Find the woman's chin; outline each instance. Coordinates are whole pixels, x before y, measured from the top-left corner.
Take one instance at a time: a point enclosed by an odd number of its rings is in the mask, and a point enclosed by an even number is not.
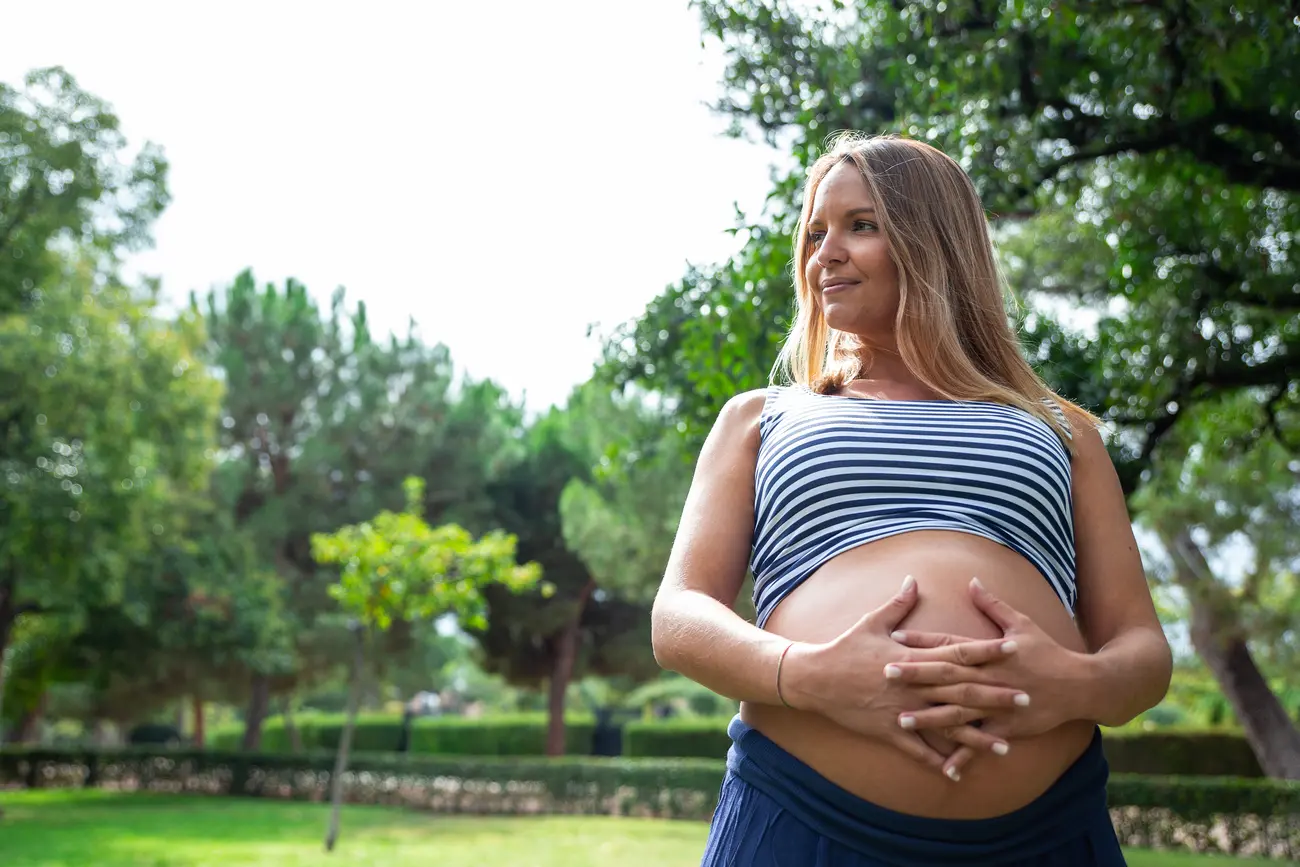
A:
[[[829,328],[837,331],[855,334],[861,333],[863,329],[863,317],[858,309],[846,309],[846,305],[836,304],[828,304],[823,309],[824,317]]]
[[[851,305],[846,302],[832,302],[823,306],[823,315],[828,327],[836,331],[863,336],[872,336],[893,335],[893,320],[889,317],[877,317],[866,311],[859,305]]]

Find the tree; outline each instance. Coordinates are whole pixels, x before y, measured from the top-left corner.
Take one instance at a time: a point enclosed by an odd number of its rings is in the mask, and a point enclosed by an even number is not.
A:
[[[1169,438],[1170,445],[1184,445],[1181,459],[1173,448],[1162,450],[1149,483],[1135,497],[1140,522],[1160,536],[1170,560],[1159,576],[1177,587],[1188,602],[1190,637],[1233,708],[1250,708],[1250,713],[1238,714],[1249,742],[1265,768],[1300,778],[1300,767],[1269,731],[1295,725],[1264,669],[1295,676],[1297,656],[1296,624],[1300,622],[1300,584],[1297,580],[1300,544],[1293,530],[1300,518],[1300,464],[1271,431],[1260,431],[1253,418],[1254,402],[1248,394],[1191,410]],[[1248,566],[1240,577],[1217,574],[1211,563],[1233,545],[1250,550]],[[1204,444],[1222,440],[1230,447],[1209,450]]]
[[[161,542],[135,556],[121,598],[112,603],[91,603],[75,622],[65,617],[51,620],[55,630],[40,633],[13,665],[9,693],[20,709],[31,711],[50,686],[77,687],[78,709],[72,716],[90,724],[110,719],[122,728],[145,719],[187,697],[194,703],[196,745],[202,746],[204,699],[232,699],[240,695],[248,668],[262,663],[261,656],[289,653],[275,577],[258,569],[236,532],[224,532],[214,523],[209,534]]]
[[[247,670],[282,667],[291,651],[278,582],[274,574],[260,568],[247,541],[215,512],[211,503],[197,504],[189,535],[147,551],[136,561],[130,586],[120,605],[93,610],[63,653],[63,681],[84,682],[89,688],[89,716],[133,723],[187,698],[194,708],[196,745],[202,746],[205,700],[234,700],[242,696]]]
[[[637,396],[626,397],[592,382],[577,391],[571,403],[583,421],[580,431],[588,437],[587,452],[595,457],[591,480],[573,479],[562,492],[559,507],[565,547],[576,553],[602,590],[636,602],[650,602],[659,586],[691,479],[693,462],[682,447],[683,439],[668,415]]]
[[[1094,409],[1117,430],[1109,443],[1130,502],[1159,464],[1189,445],[1181,430],[1199,429],[1203,448],[1222,450],[1222,439],[1190,419],[1240,400],[1252,431],[1269,432],[1293,454],[1300,393],[1300,282],[1292,249],[1299,225],[1300,69],[1290,60],[1300,48],[1292,11],[1258,2],[1031,2],[1000,4],[961,0],[898,3],[866,0],[809,6],[775,0],[699,1],[704,26],[721,44],[729,59],[718,109],[734,118],[737,132],[751,131],[791,151],[794,170],[776,172],[766,215],[748,225],[745,250],[724,266],[694,269],[610,340],[606,373],[619,383],[640,382],[675,403],[695,439],[727,395],[762,382],[788,320],[791,292],[787,270],[802,168],[820,153],[825,135],[844,128],[900,132],[932,142],[963,163],[1000,222],[999,235],[1021,255],[1007,263],[1026,309],[1021,322],[1026,352],[1058,390]],[[1291,777],[1300,763],[1300,732],[1257,690],[1259,702],[1233,705],[1243,722],[1249,717],[1268,773]],[[1048,300],[1091,314],[1097,325],[1089,332],[1054,321],[1041,306]],[[1253,667],[1253,660],[1222,658],[1223,642],[1199,645],[1214,672]],[[1194,537],[1179,543],[1197,569],[1205,558]],[[1192,596],[1194,622],[1198,613],[1204,594]]]
[[[483,628],[487,606],[482,591],[488,584],[516,593],[535,586],[541,574],[537,564],[518,565],[515,560],[515,538],[501,532],[491,532],[477,540],[454,523],[432,528],[423,520],[424,481],[413,477],[405,483],[407,506],[405,513],[380,512],[372,521],[342,528],[331,534],[313,534],[312,551],[318,562],[342,567],[338,582],[330,587],[330,594],[355,622],[356,647],[346,724],[340,742],[332,782],[333,809],[324,847],[331,852],[337,839],[342,787],[360,696],[366,633],[372,630],[385,631],[397,620],[426,622],[450,612],[472,627]]]
[[[22,90],[0,83],[0,317],[29,307],[49,279],[60,272],[66,250],[76,248],[94,272],[111,271],[122,253],[150,245],[152,224],[168,202],[167,165],[159,149],[147,142],[129,164],[122,159],[127,146],[117,118],[105,102],[79,88],[74,78],[59,66],[28,73]]]
[[[242,273],[228,287],[192,304],[202,312],[211,336],[207,357],[223,374],[228,388],[219,431],[224,459],[217,471],[216,496],[237,526],[252,539],[261,565],[279,576],[293,629],[295,657],[285,668],[253,671],[243,747],[256,749],[273,688],[284,689],[332,674],[350,655],[346,631],[326,590],[333,579],[311,556],[310,535],[362,520],[385,508],[395,507],[402,479],[414,471],[434,480],[425,497],[430,518],[482,525],[492,508],[485,489],[512,449],[520,412],[493,383],[456,382],[447,350],[421,342],[413,327],[406,336],[382,341],[372,337],[364,305],[348,310],[341,289],[323,310],[300,283],[291,280],[283,287],[257,285],[250,271]]]
[[[0,376],[7,385],[0,397],[0,472],[8,480],[0,496],[0,652],[18,616],[60,611],[78,620],[93,608],[121,603],[138,554],[184,531],[178,504],[203,488],[210,467],[211,437],[220,389],[196,357],[203,334],[193,321],[166,322],[155,314],[152,302],[111,281],[99,285],[81,262],[72,261],[58,281],[48,280],[24,313],[11,313],[0,320]]]
[[[195,357],[201,333],[192,319],[169,322],[156,315],[154,295],[125,286],[115,275],[120,254],[150,243],[150,225],[167,201],[166,165],[157,149],[147,144],[130,164],[121,159],[126,144],[112,111],[59,68],[31,72],[22,91],[0,84],[0,378],[5,384],[0,401],[0,583],[0,661],[18,617],[61,609],[75,619],[98,600],[111,601],[122,593],[125,562],[148,541],[177,532],[171,498],[201,485],[207,471],[210,425],[219,388]]]
[[[490,613],[487,628],[470,632],[481,647],[484,667],[516,686],[547,686],[548,729],[547,755],[563,755],[565,748],[564,721],[566,694],[570,683],[588,673],[628,675],[638,681],[658,672],[650,652],[647,605],[602,587],[582,557],[566,543],[560,501],[572,482],[590,479],[599,455],[592,452],[599,421],[589,415],[580,393],[564,408],[556,408],[534,422],[523,437],[524,454],[491,485],[498,525],[517,536],[520,557],[540,564],[552,593],[548,597],[536,592],[516,595],[491,586],[485,591]]]

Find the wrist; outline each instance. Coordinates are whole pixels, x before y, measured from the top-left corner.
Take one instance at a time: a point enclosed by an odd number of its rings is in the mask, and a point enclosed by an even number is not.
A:
[[[804,642],[795,641],[789,644],[779,668],[778,691],[778,702],[784,698],[784,705],[796,710],[815,712],[818,706],[817,693],[814,682],[818,668],[816,661],[817,645]]]
[[[1066,722],[1081,720],[1099,722],[1104,713],[1100,712],[1105,698],[1103,680],[1095,654],[1071,651],[1070,663],[1063,679],[1067,688]]]

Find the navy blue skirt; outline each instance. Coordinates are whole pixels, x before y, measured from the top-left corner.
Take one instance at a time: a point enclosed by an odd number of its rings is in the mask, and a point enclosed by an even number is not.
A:
[[[1037,800],[1006,815],[979,820],[950,820],[919,817],[882,808],[837,786],[736,717],[728,728],[733,744],[701,867],[937,867],[954,864],[969,867],[1124,867],[1125,862],[1106,808],[1108,769],[1098,731],[1086,752]]]

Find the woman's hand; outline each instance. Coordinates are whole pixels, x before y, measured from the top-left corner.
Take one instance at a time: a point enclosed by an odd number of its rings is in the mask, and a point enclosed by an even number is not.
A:
[[[1014,709],[1019,691],[1002,686],[982,674],[938,685],[923,684],[919,687],[893,675],[896,665],[938,666],[945,671],[982,672],[984,666],[1004,661],[1008,655],[1016,655],[1016,644],[1003,639],[971,640],[909,650],[890,636],[916,604],[918,597],[917,584],[909,575],[900,591],[890,601],[866,615],[837,638],[823,644],[795,643],[788,653],[780,677],[782,693],[793,708],[819,713],[846,728],[892,745],[910,757],[934,769],[942,771],[946,757],[924,741],[919,734],[900,725],[900,718],[928,713],[926,709],[931,702],[961,700],[939,709],[951,714],[948,725],[963,733],[958,742],[993,749],[998,740],[962,723],[986,718],[996,711]]]
[[[963,744],[946,761],[943,770],[952,780],[960,778],[960,771],[990,738],[1005,744],[1008,738],[1038,735],[1085,715],[1075,706],[1083,690],[1078,689],[1086,655],[1062,647],[1030,619],[990,593],[976,578],[970,584],[973,604],[1003,631],[1004,641],[1015,644],[1014,652],[981,664],[955,664],[951,662],[913,661],[895,663],[888,674],[896,681],[916,687],[918,694],[960,700],[964,691],[979,683],[1012,689],[1020,698],[1012,712],[995,716],[978,730],[983,737],[975,738],[970,732],[960,704],[946,704],[912,712],[907,720],[900,719],[899,725],[913,730],[937,729],[952,740]],[[928,650],[953,649],[981,644],[962,637],[904,630],[893,634],[894,641],[911,648]]]

